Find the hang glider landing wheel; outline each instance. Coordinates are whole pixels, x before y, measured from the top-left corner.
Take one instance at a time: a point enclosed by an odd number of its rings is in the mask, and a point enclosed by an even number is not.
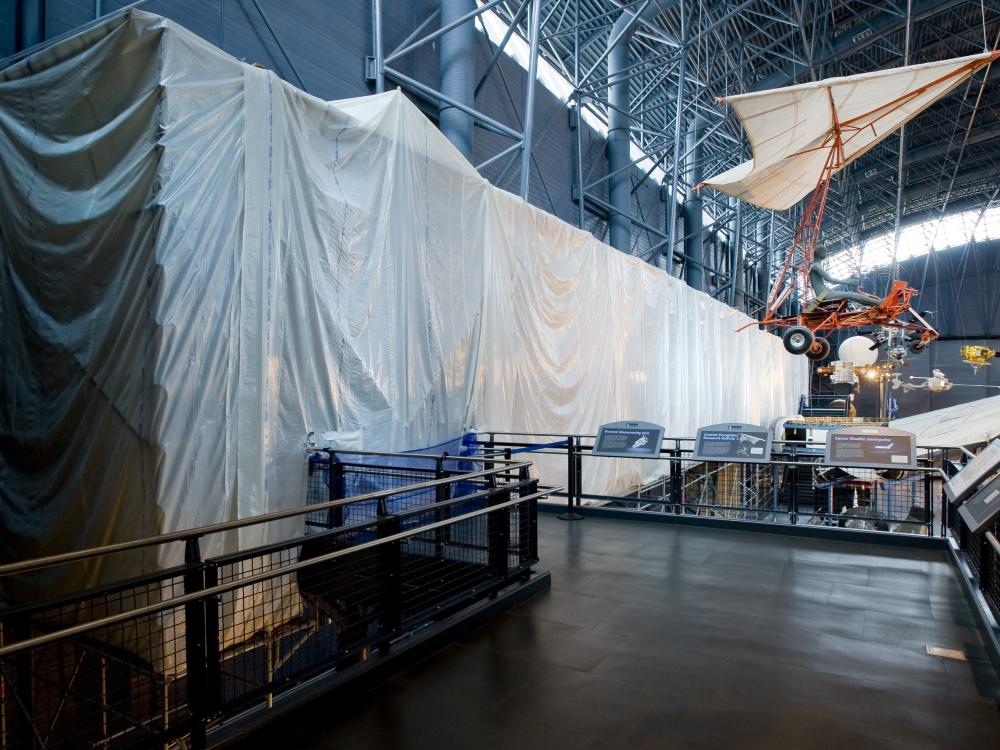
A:
[[[803,326],[792,326],[786,330],[782,337],[784,347],[789,353],[796,354],[804,354],[810,350],[815,340],[814,334],[807,328]]]
[[[918,354],[924,350],[928,343],[921,340],[917,341],[909,344],[908,347],[909,351],[913,354]]]
[[[811,346],[805,353],[807,358],[816,361],[820,361],[826,359],[829,355],[831,351],[831,346],[828,340],[823,338],[816,338]]]

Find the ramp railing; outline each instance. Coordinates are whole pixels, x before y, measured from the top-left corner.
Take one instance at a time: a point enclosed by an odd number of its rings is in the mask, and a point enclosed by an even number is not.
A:
[[[537,558],[537,502],[547,494],[530,475],[528,461],[432,458],[432,474],[412,470],[406,477],[405,455],[380,468],[370,456],[321,453],[313,478],[327,470],[330,479],[377,483],[380,470],[387,486],[368,493],[321,501],[264,516],[191,529],[140,540],[0,566],[0,581],[7,591],[41,584],[53,570],[123,555],[157,561],[178,545],[183,551],[182,563],[40,602],[37,592],[29,603],[0,611],[0,745],[4,748],[162,748],[182,739],[187,747],[206,747],[214,729],[239,712],[272,706],[274,699],[319,677],[361,668],[390,653],[398,642],[479,601],[527,579]],[[224,554],[202,555],[212,539],[254,538],[267,524],[301,523],[299,532]]]
[[[941,487],[942,472],[937,454],[919,459],[917,469],[845,468],[822,463],[822,445],[775,441],[771,460],[761,464],[693,459],[693,438],[664,438],[658,459],[610,458],[591,454],[594,435],[536,435],[490,432],[479,435],[479,445],[487,456],[502,450],[528,453],[560,479],[565,476],[565,491],[552,494],[566,499],[567,515],[586,504],[646,513],[662,513],[786,525],[807,525],[932,536],[943,535],[947,509]],[[607,461],[617,462],[618,472],[608,480]],[[552,437],[562,438],[561,445],[552,448]]]
[[[948,517],[951,535],[959,549],[960,555],[968,567],[973,582],[977,587],[992,613],[995,621],[1000,623],[1000,520],[977,532],[971,531],[959,513],[952,507]]]

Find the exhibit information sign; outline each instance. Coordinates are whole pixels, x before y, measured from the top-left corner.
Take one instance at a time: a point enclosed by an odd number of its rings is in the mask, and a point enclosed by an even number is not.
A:
[[[768,428],[757,425],[738,423],[726,423],[703,427],[698,430],[692,459],[702,461],[721,461],[743,463],[767,463],[771,457],[772,434]]]
[[[824,459],[824,463],[834,466],[873,468],[916,469],[915,437],[913,433],[880,426],[860,426],[837,429],[827,433]]]
[[[962,518],[971,532],[975,533],[991,523],[1000,513],[1000,474],[988,483],[966,501],[958,510],[959,514]]]
[[[592,455],[603,456],[642,458],[659,458],[664,429],[662,426],[645,422],[616,422],[600,426],[592,450]]]
[[[960,502],[991,474],[1000,467],[1000,439],[995,439],[969,462],[965,467],[945,484],[944,489],[947,496],[951,501],[956,503]]]

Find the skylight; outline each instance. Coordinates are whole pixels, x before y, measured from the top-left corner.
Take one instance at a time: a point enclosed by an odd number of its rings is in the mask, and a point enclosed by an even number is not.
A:
[[[994,206],[984,211],[978,209],[947,215],[941,219],[934,219],[903,228],[900,233],[899,244],[896,256],[897,262],[926,255],[931,249],[938,251],[967,245],[972,238],[980,242],[1000,238],[1000,206]],[[865,240],[860,247],[855,246],[832,255],[826,263],[827,271],[836,276],[845,278],[891,265],[893,261],[893,231]]]
[[[543,86],[564,103],[568,105],[573,92],[573,85],[564,75],[539,54],[537,66],[537,79]],[[484,31],[494,45],[499,46],[509,26],[492,10],[487,10],[478,17],[481,23],[476,26],[480,31]],[[504,51],[525,70],[529,70],[530,54],[529,43],[515,32],[510,38]],[[653,162],[633,140],[629,153],[639,169],[646,171],[651,170],[650,175],[657,183],[662,184],[666,176],[661,168],[653,166]],[[608,126],[602,117],[585,103],[581,113],[582,119],[603,136],[607,138]],[[479,5],[484,4],[482,0],[478,0]]]

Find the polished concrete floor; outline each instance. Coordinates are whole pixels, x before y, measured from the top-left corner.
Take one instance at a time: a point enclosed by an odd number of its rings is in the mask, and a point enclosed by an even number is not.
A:
[[[1000,748],[999,688],[952,570],[939,553],[733,531],[593,519],[568,524],[544,514],[539,525],[542,565],[552,571],[552,589],[399,674],[379,688],[347,703],[321,700],[249,738],[246,747],[470,749],[651,748],[883,748],[896,750],[922,748]],[[928,645],[963,651],[966,661],[927,655]]]

